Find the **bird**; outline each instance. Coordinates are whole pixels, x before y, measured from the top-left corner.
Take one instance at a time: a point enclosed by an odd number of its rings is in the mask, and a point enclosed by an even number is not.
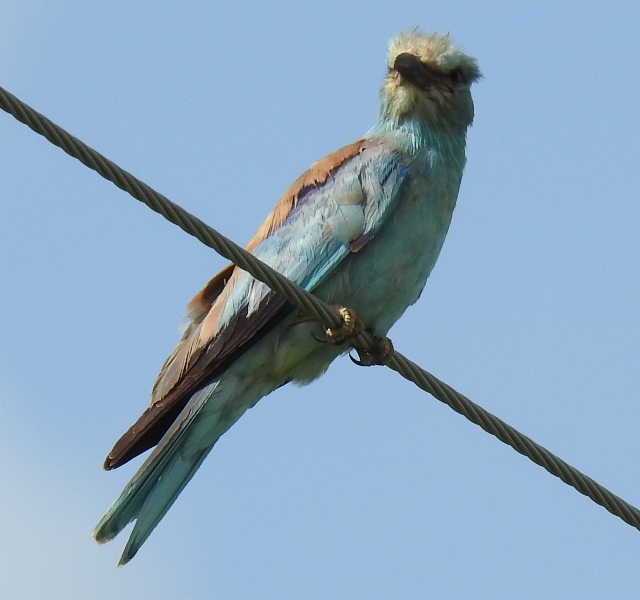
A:
[[[360,322],[380,341],[380,354],[361,355],[361,364],[387,363],[393,349],[384,342],[390,328],[418,299],[442,249],[457,199],[465,163],[466,134],[475,114],[470,88],[482,76],[475,58],[463,52],[447,34],[424,34],[416,30],[395,36],[389,44],[377,123],[361,138],[314,163],[285,192],[246,247],[256,257],[324,301],[343,308],[343,330],[337,333],[308,317],[263,284],[232,263],[211,279],[187,306],[187,324],[178,345],[164,363],[152,389],[150,406],[116,443],[103,464],[106,470],[114,469],[153,447],[151,453],[97,525],[93,536],[100,544],[115,538],[131,521],[135,522],[119,562],[123,565],[132,559],[178,497],[220,437],[257,401],[289,382],[305,386],[323,374],[334,359],[351,349],[343,341]]]

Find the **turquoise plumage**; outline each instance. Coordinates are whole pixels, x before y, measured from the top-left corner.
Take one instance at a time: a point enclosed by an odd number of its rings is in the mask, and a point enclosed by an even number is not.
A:
[[[379,122],[361,139],[315,163],[283,196],[247,247],[256,256],[323,300],[352,308],[376,336],[383,337],[406,309],[417,300],[442,248],[454,208],[465,162],[466,131],[474,116],[469,86],[480,76],[475,60],[462,52],[445,36],[427,36],[414,32],[396,37],[389,46],[388,73],[382,90]],[[93,536],[101,543],[114,538],[131,520],[136,522],[121,559],[124,564],[132,558],[168,510],[221,435],[263,397],[291,380],[304,385],[321,375],[345,347],[320,342],[323,332],[320,324],[307,319],[261,283],[231,264],[207,284],[188,306],[189,323],[178,346],[165,363],[153,388],[151,405],[116,444],[104,463],[107,469],[115,468],[151,447],[156,447],[97,526]]]

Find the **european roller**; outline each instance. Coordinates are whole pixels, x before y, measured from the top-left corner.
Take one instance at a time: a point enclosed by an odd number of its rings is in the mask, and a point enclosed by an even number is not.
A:
[[[446,35],[424,35],[415,31],[392,39],[388,50],[387,73],[381,90],[379,120],[365,136],[316,162],[284,194],[246,247],[252,254],[326,302],[351,309],[376,337],[384,339],[389,329],[419,297],[443,244],[456,202],[465,163],[466,132],[475,114],[469,86],[481,76],[475,59],[459,50]],[[231,264],[209,281],[187,306],[188,325],[178,345],[165,362],[154,385],[150,405],[131,428],[119,439],[103,464],[109,471],[156,446],[93,532],[97,542],[105,542],[118,535],[129,522],[135,522],[120,562],[128,563],[155,528],[221,436],[257,401],[288,382],[306,385],[324,373],[332,361],[349,347],[328,342],[322,325],[306,317],[269,288]],[[381,356],[360,356],[365,365],[389,359],[389,346],[381,343]]]

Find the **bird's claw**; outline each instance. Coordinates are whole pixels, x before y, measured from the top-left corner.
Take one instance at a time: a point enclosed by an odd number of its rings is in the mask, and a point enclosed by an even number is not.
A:
[[[350,354],[349,357],[353,363],[360,366],[388,365],[394,355],[394,348],[390,339],[386,337],[381,338],[375,337],[374,340],[374,348],[371,352],[355,348],[358,355],[358,359],[353,358]]]
[[[335,345],[343,344],[346,339],[356,337],[364,330],[364,325],[355,312],[351,309],[347,307],[343,307],[336,305],[331,305],[337,309],[342,319],[342,324],[336,328],[327,327],[325,330],[325,339],[319,341],[328,342]]]
[[[343,343],[349,338],[354,338],[364,331],[364,325],[355,312],[350,308],[337,305],[332,305],[339,313],[342,319],[342,324],[335,328],[325,328],[325,339],[320,339],[312,333],[312,335],[318,342],[339,345]],[[356,348],[358,355],[358,360],[349,355],[352,362],[359,366],[388,365],[394,354],[394,348],[390,339],[386,337],[380,338],[374,336],[374,347],[372,351],[367,351]]]

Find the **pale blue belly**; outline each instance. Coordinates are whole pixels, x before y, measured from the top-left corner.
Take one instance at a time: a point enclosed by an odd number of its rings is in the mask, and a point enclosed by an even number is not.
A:
[[[322,299],[351,307],[377,335],[385,335],[390,327],[397,321],[407,308],[417,300],[438,257],[450,223],[458,188],[457,184],[450,189],[440,185],[435,186],[424,180],[410,182],[392,216],[375,238],[359,252],[349,255],[332,276],[314,292]],[[440,190],[440,195],[434,195],[433,188]]]
[[[350,254],[314,292],[320,299],[352,308],[375,335],[384,336],[389,329],[418,298],[441,250],[451,219],[461,177],[455,177],[445,181],[431,170],[429,177],[418,177],[414,174],[404,190],[396,208],[379,233],[359,252]],[[253,381],[246,393],[257,401],[259,397],[288,381],[307,383],[321,375],[338,355],[346,351],[349,347],[318,343],[315,338],[322,336],[322,327],[314,321],[298,322],[293,314],[261,340],[232,366],[230,370]],[[245,397],[251,406],[251,398]]]

